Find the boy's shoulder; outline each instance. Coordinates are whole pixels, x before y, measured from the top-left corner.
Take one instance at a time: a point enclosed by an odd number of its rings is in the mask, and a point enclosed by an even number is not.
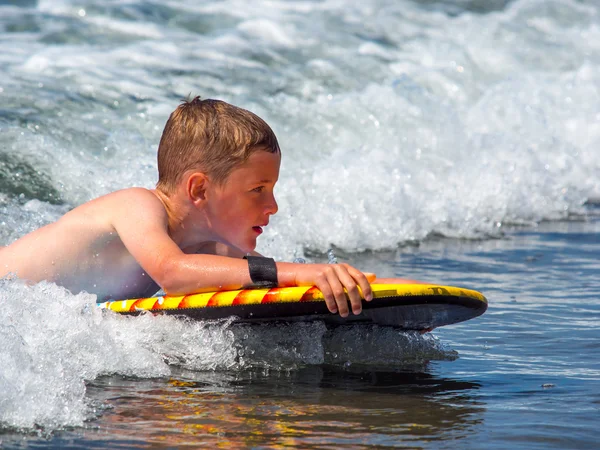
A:
[[[115,192],[115,197],[111,201],[122,214],[136,214],[143,213],[146,215],[166,214],[166,209],[165,204],[156,191],[154,190],[138,187],[132,187]]]
[[[107,203],[114,204],[114,206],[121,206],[126,208],[133,207],[140,201],[142,206],[155,205],[162,205],[162,202],[157,194],[153,190],[140,187],[132,187],[115,191],[91,201],[90,204],[95,202],[100,203]]]
[[[165,206],[158,196],[152,190],[139,187],[133,187],[116,191],[94,199],[74,209],[68,216],[79,216],[79,213],[89,217],[95,217],[96,220],[107,219],[112,222],[121,218],[128,218],[137,217],[138,221],[141,217],[149,218],[158,216],[162,217],[166,215],[166,211]]]

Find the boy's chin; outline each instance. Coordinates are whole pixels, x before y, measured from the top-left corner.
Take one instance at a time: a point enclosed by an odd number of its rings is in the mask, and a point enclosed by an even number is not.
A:
[[[250,246],[245,246],[241,248],[244,254],[252,253],[255,250],[256,246],[256,242],[254,245]]]

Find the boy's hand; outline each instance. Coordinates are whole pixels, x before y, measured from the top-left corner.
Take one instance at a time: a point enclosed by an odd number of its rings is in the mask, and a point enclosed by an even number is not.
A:
[[[299,286],[308,285],[314,285],[322,291],[329,311],[333,313],[339,312],[341,317],[347,317],[349,313],[348,306],[348,297],[350,301],[352,312],[356,315],[362,312],[361,300],[363,296],[367,301],[372,301],[372,291],[369,283],[375,279],[375,274],[366,274],[347,264],[295,264],[296,271],[295,284]]]

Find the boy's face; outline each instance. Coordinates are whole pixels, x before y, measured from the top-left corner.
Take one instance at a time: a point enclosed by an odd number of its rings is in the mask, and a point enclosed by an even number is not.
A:
[[[211,229],[217,240],[246,252],[250,252],[255,249],[257,237],[263,232],[263,228],[268,224],[270,216],[276,213],[278,208],[274,195],[274,188],[279,176],[280,162],[281,158],[280,154],[260,150],[253,153],[246,163],[233,170],[221,186],[212,185],[208,188],[206,210],[210,223]]]

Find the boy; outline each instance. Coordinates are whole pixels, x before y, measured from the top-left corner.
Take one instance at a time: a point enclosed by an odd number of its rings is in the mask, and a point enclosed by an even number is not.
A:
[[[198,97],[181,104],[168,119],[158,149],[159,180],[155,189],[129,188],[106,195],[77,207],[58,220],[29,234],[0,250],[0,278],[12,274],[31,282],[46,280],[62,285],[74,293],[82,291],[97,294],[98,300],[149,297],[161,288],[168,294],[178,295],[205,291],[235,289],[252,286],[275,286],[316,285],[324,294],[329,311],[348,316],[348,298],[354,315],[361,313],[361,293],[368,302],[373,297],[366,274],[346,264],[298,264],[274,261],[254,253],[257,239],[278,209],[273,190],[279,175],[281,153],[277,140],[269,125],[253,113],[217,100],[202,100]],[[241,258],[251,253],[247,260]]]

